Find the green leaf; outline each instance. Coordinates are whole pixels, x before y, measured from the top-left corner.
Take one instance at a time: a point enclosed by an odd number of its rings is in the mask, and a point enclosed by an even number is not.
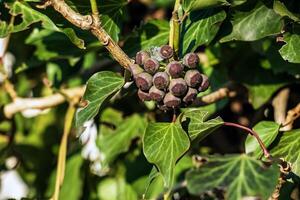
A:
[[[143,150],[146,157],[149,162],[155,164],[164,178],[165,186],[169,188],[173,185],[174,181],[174,170],[176,161],[189,149],[190,143],[188,136],[178,123],[149,123],[144,135],[143,142]]]
[[[192,170],[186,175],[188,191],[194,194],[200,194],[217,187],[225,187],[226,190],[225,199],[232,200],[242,199],[247,196],[258,196],[263,200],[267,200],[274,190],[276,186],[279,175],[279,170],[275,164],[268,168],[260,161],[243,154],[241,155],[231,155],[210,157],[207,163],[202,166],[198,169]]]
[[[169,24],[167,21],[163,20],[151,20],[144,24],[132,33],[129,38],[125,41],[124,49],[128,54],[133,55],[138,51],[142,49],[150,49],[150,47],[156,46],[160,46],[167,43],[169,38]]]
[[[288,17],[293,20],[295,21],[299,21],[300,19],[286,8],[286,7],[283,3],[278,0],[275,0],[273,4],[273,8],[276,13],[283,17]]]
[[[104,162],[108,164],[109,164],[121,153],[128,151],[129,148],[133,139],[138,137],[142,137],[143,134],[145,129],[146,125],[145,119],[138,115],[132,115],[126,119],[117,126],[116,130],[110,133],[104,134],[101,131],[102,129],[100,128],[101,133],[98,140],[98,144],[100,149],[104,156]]]
[[[300,155],[299,151],[300,147],[300,129],[296,129],[290,131],[284,132],[280,139],[278,144],[271,150],[271,154],[274,156],[279,157],[283,157],[286,161],[291,162],[292,166],[292,171],[299,176],[300,176]]]
[[[274,141],[279,132],[280,125],[274,122],[268,121],[261,121],[253,127],[253,130],[258,133],[259,136],[267,148],[273,141]],[[246,153],[250,153],[253,152],[254,156],[259,158],[260,157],[264,154],[263,153],[257,141],[253,136],[249,135],[248,134],[245,144],[245,149]]]
[[[274,12],[274,10],[269,8],[260,2],[255,8],[249,11],[237,11],[233,14],[231,23],[232,25],[232,30],[230,34],[224,37],[219,41],[226,42],[234,40],[248,41],[252,41],[257,40],[263,38],[267,36],[274,35],[280,33],[283,28],[283,21],[281,18],[281,16]]]
[[[223,120],[219,117],[217,117],[213,119],[207,120],[209,116],[207,111],[204,111],[200,108],[192,109],[194,108],[190,109],[187,109],[187,110],[183,112],[182,118],[182,122],[186,121],[190,121],[188,123],[188,135],[190,136],[191,140],[193,140],[197,138],[199,141],[202,140],[219,127],[223,124]]]
[[[78,127],[82,126],[84,122],[89,120],[96,116],[99,111],[100,107],[104,100],[114,93],[118,91],[123,85],[124,81],[123,77],[120,76],[115,73],[108,71],[103,71],[95,74],[88,80],[87,85],[87,86],[83,99],[87,101],[88,105],[83,108],[79,109],[77,113],[76,114],[76,123],[77,127]]]
[[[284,34],[284,41],[286,44],[282,46],[282,47],[279,51],[284,60],[287,60],[288,62],[295,63],[300,63],[300,51],[299,47],[300,45],[300,35],[298,34],[291,34],[288,33]]]
[[[9,34],[12,33],[19,32],[28,29],[31,25],[35,23],[40,22],[42,23],[43,28],[54,31],[59,32],[64,34],[69,38],[71,42],[81,49],[85,48],[84,46],[84,42],[82,39],[78,38],[74,30],[70,28],[60,28],[53,23],[50,18],[43,14],[31,8],[27,3],[18,1],[15,1],[13,4],[9,5],[11,15],[17,17],[15,16],[21,15],[22,19],[22,21],[16,25],[10,24],[5,23],[7,22],[1,21],[0,22],[0,38],[5,37]]]
[[[231,5],[225,0],[185,0],[183,4],[183,10],[184,8],[185,12],[189,12],[193,10],[204,9],[210,8],[213,7],[221,6],[226,5]]]
[[[204,44],[208,44],[213,40],[219,29],[221,24],[226,17],[226,15],[225,11],[218,9],[206,9],[208,10],[195,11],[190,14],[186,24],[183,29],[182,32],[183,38],[183,50],[184,54],[188,52],[193,51],[199,46]]]

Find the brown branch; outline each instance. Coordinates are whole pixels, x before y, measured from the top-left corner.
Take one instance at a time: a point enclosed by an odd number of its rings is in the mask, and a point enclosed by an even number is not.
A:
[[[297,106],[288,111],[285,121],[282,128],[279,130],[284,131],[288,131],[292,129],[293,128],[293,124],[295,120],[299,117],[300,117],[300,103],[298,103]]]
[[[100,23],[98,17],[89,15],[82,15],[76,12],[70,7],[66,4],[64,0],[48,0],[52,3],[51,4],[56,11],[60,13],[70,22],[76,26],[84,30],[90,30],[106,48],[111,54],[116,61],[122,66],[127,69],[131,63],[132,64],[134,61],[128,57],[128,56],[120,47],[108,34],[103,28]]]
[[[274,109],[274,118],[275,122],[279,124],[283,124],[285,121],[287,105],[289,96],[289,92],[290,92],[289,88],[285,88],[280,91],[272,101],[272,105]]]
[[[11,103],[4,106],[4,113],[5,117],[10,118],[15,114],[22,111],[29,109],[41,109],[41,110],[53,107],[58,105],[66,101],[67,97],[69,98],[67,99],[77,99],[83,96],[84,90],[85,92],[85,87],[76,87],[78,88],[74,88],[62,90],[62,93],[57,93],[49,96],[34,98],[18,98],[14,101]]]

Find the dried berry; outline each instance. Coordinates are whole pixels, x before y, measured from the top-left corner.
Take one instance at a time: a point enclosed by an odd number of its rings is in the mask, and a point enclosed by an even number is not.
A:
[[[160,47],[160,55],[163,59],[167,59],[172,57],[173,55],[173,50],[171,46],[167,45],[164,45]]]
[[[149,74],[145,72],[141,72],[143,73],[138,74],[135,79],[136,84],[138,88],[139,88],[143,91],[147,91],[151,88],[152,84],[152,76]]]
[[[135,60],[138,65],[143,65],[145,61],[149,58],[150,58],[150,54],[146,51],[139,51],[136,55],[136,60]]]
[[[174,96],[182,96],[186,94],[187,89],[187,85],[184,79],[180,78],[176,78],[178,79],[173,79],[170,81],[169,90]]]
[[[169,84],[169,75],[165,72],[158,72],[154,75],[153,79],[153,83],[157,89],[163,90],[167,88]]]
[[[167,66],[166,70],[169,75],[173,78],[177,78],[181,76],[183,72],[184,68],[184,66],[180,63],[176,61],[171,61],[173,62],[170,62]]]
[[[137,94],[138,94],[139,99],[142,101],[150,101],[151,99],[150,94],[141,90],[142,89],[139,89]]]
[[[197,54],[193,53],[189,53],[185,55],[183,59],[184,66],[185,65],[189,67],[189,68],[193,68],[197,67],[197,66],[199,62],[199,58]]]
[[[198,89],[199,92],[203,92],[207,90],[209,86],[210,85],[209,80],[207,76],[203,74],[201,74],[202,78],[202,82]]]
[[[159,102],[162,101],[165,95],[165,92],[162,91],[158,89],[154,86],[152,86],[149,91],[150,96],[152,100]]]
[[[186,73],[184,78],[188,86],[193,87],[197,87],[201,84],[202,80],[202,77],[199,71],[197,70],[188,70]]]
[[[159,66],[159,62],[156,60],[152,58],[148,58],[145,62],[144,64],[144,68],[148,73],[153,74],[158,70]]]
[[[183,99],[183,103],[184,102],[188,104],[191,103],[195,100],[198,93],[198,92],[197,90],[193,88],[189,88],[187,93]]]
[[[180,106],[181,102],[181,99],[175,96],[171,93],[170,92],[166,94],[163,101],[165,103],[163,104],[170,108],[178,108],[176,107]]]
[[[139,74],[143,72],[144,71],[140,66],[136,64],[133,64],[129,66],[129,68],[131,72],[134,77]]]

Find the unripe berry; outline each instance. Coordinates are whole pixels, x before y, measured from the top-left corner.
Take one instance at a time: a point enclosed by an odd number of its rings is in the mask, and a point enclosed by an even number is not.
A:
[[[172,57],[173,55],[173,50],[171,46],[167,45],[164,45],[160,47],[160,55],[163,59],[167,59]]]
[[[163,104],[170,108],[178,108],[176,107],[180,106],[181,102],[181,99],[175,96],[171,93],[170,92],[166,94],[163,101],[165,103]]]
[[[144,71],[139,65],[135,64],[131,64],[129,67],[129,69],[131,72],[133,76],[134,77],[139,74],[143,72]]]
[[[197,70],[188,70],[186,73],[184,78],[188,86],[193,87],[197,87],[201,84],[202,80],[202,77],[199,71]]]
[[[159,62],[156,60],[152,58],[148,58],[145,62],[144,64],[144,68],[148,73],[153,74],[158,70],[159,66]]]
[[[207,76],[203,74],[201,74],[202,78],[202,82],[198,89],[199,92],[203,92],[207,90],[209,86],[210,85],[209,80]]]
[[[135,77],[135,82],[138,88],[142,90],[143,91],[147,91],[151,88],[152,84],[152,76],[149,74],[145,72],[143,72],[139,74]]]
[[[140,100],[143,101],[150,101],[151,99],[150,94],[141,90],[140,88],[137,93]]]
[[[136,57],[135,62],[139,65],[143,65],[145,61],[149,58],[150,58],[150,54],[146,51],[139,51],[136,55]]]
[[[197,67],[197,66],[199,62],[199,58],[197,54],[193,53],[189,53],[185,55],[183,59],[184,66],[185,65],[189,67],[189,68],[193,68]]]
[[[173,79],[170,81],[169,90],[174,96],[182,96],[186,94],[187,89],[187,85],[184,79],[180,78],[176,78],[178,79]]]
[[[173,61],[169,63],[166,68],[167,73],[173,78],[177,78],[181,76],[183,72],[184,68],[184,66],[180,63],[176,61]]]
[[[169,75],[165,72],[158,72],[154,75],[153,79],[153,83],[157,89],[163,90],[167,88],[169,84]]]
[[[162,91],[158,89],[154,86],[152,86],[149,91],[150,96],[152,100],[159,102],[162,101],[165,95],[165,92]]]
[[[187,93],[183,99],[183,102],[188,103],[186,104],[192,103],[195,99],[198,93],[198,92],[197,90],[193,88],[189,88]]]

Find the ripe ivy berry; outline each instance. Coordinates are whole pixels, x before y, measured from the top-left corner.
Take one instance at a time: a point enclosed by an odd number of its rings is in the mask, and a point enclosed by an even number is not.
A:
[[[141,90],[140,88],[137,93],[140,100],[143,101],[150,101],[151,99],[150,94]]]
[[[182,75],[184,68],[184,67],[181,63],[176,61],[173,61],[169,63],[166,68],[167,73],[173,78],[178,78]]]
[[[170,81],[169,90],[174,96],[178,96],[179,97],[185,95],[187,91],[187,85],[184,79],[182,78],[176,78],[178,79],[173,79]]]
[[[144,68],[148,73],[153,74],[158,70],[159,66],[159,62],[156,60],[152,58],[148,58],[145,62],[144,64]]]
[[[152,100],[159,102],[162,101],[165,95],[165,92],[162,91],[158,89],[154,86],[152,86],[149,91],[150,96]]]
[[[188,104],[192,103],[196,98],[198,93],[198,92],[197,90],[193,88],[189,88],[187,93],[183,99],[183,103],[184,102]]]
[[[190,68],[196,68],[199,62],[199,58],[197,54],[193,53],[189,53],[185,55],[183,59],[183,64]]]
[[[153,79],[153,83],[157,89],[163,90],[167,88],[169,84],[169,75],[165,72],[158,72],[154,75]]]
[[[149,73],[143,72],[139,74],[138,74],[135,79],[135,82],[138,88],[139,88],[143,91],[147,91],[151,88],[152,84],[152,77]]]
[[[160,55],[163,59],[167,59],[172,57],[173,55],[173,50],[171,46],[167,45],[162,45],[164,46],[160,47],[160,52],[159,50]]]
[[[196,87],[200,85],[202,81],[202,77],[199,71],[197,70],[188,70],[186,73],[184,78],[188,86],[192,87]]]
[[[202,78],[202,82],[198,89],[199,92],[203,92],[207,90],[209,86],[210,85],[209,80],[207,76],[203,74],[201,74]]]
[[[145,61],[149,58],[150,58],[150,54],[146,51],[140,51],[136,54],[136,58],[135,60],[138,65],[143,65]]]
[[[170,92],[166,94],[163,101],[165,103],[163,104],[170,108],[175,108],[179,107],[181,103],[181,99],[175,96],[171,93]]]

